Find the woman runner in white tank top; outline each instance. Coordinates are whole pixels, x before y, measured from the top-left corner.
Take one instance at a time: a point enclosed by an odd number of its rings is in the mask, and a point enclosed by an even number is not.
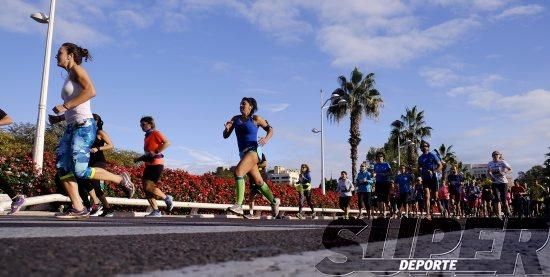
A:
[[[128,174],[117,175],[100,168],[89,167],[88,163],[90,156],[90,148],[96,137],[97,130],[90,107],[90,99],[96,95],[93,84],[86,71],[81,65],[83,57],[86,61],[91,58],[88,50],[71,43],[64,43],[59,49],[56,57],[58,66],[67,70],[68,75],[62,90],[63,103],[55,106],[52,110],[59,116],[50,116],[50,123],[67,120],[67,127],[58,147],[56,159],[56,167],[66,190],[72,202],[72,208],[66,213],[56,216],[60,218],[80,218],[89,216],[89,211],[84,207],[78,191],[78,186],[75,178],[106,180],[122,185],[128,190],[130,198],[135,190]]]

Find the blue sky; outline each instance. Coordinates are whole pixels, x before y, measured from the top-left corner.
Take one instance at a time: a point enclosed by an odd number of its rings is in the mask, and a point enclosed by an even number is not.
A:
[[[373,72],[385,103],[379,120],[363,120],[361,126],[363,138],[358,152],[362,158],[371,146],[380,147],[387,139],[391,122],[404,113],[406,107],[418,106],[425,111],[427,123],[433,127],[431,145],[452,144],[460,159],[467,163],[486,163],[494,149],[500,150],[516,172],[541,163],[550,145],[550,70],[549,7],[547,1],[489,0],[413,0],[407,1],[327,0],[246,1],[228,0],[146,1],[92,1],[58,0],[54,36],[54,53],[62,42],[71,41],[89,49],[95,60],[85,65],[96,87],[97,96],[92,103],[92,109],[103,116],[107,130],[118,148],[141,151],[143,135],[137,123],[142,115],[153,115],[173,145],[166,153],[169,165],[200,173],[236,163],[238,158],[236,138],[222,139],[223,122],[239,112],[239,101],[244,96],[256,97],[259,104],[259,113],[275,128],[275,135],[265,148],[270,164],[294,168],[304,162],[310,164],[314,179],[320,180],[320,140],[310,129],[320,127],[319,110],[321,88],[326,99],[336,87],[338,75],[348,75],[356,65],[363,73]],[[49,10],[49,1],[6,1],[0,11],[1,106],[18,122],[35,122],[39,97],[46,27],[31,20],[30,13]],[[326,176],[350,169],[348,138],[349,120],[338,125],[325,122]],[[60,103],[60,90],[65,74],[54,62],[51,69],[47,110]]]

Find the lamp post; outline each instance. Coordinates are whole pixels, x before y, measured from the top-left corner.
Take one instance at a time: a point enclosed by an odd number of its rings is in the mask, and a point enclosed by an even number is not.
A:
[[[51,0],[50,5],[50,13],[49,17],[42,13],[33,13],[30,17],[39,23],[48,24],[48,29],[47,33],[43,68],[41,88],[40,99],[38,109],[38,115],[35,136],[35,140],[33,148],[33,160],[39,173],[42,173],[43,161],[44,142],[46,119],[46,113],[47,97],[49,74],[51,54],[51,46],[52,42],[56,0]]]
[[[311,131],[314,133],[320,133],[321,141],[321,185],[322,193],[324,196],[326,192],[325,188],[324,159],[324,129],[323,110],[333,106],[341,104],[346,102],[346,100],[344,99],[338,94],[333,93],[329,99],[327,99],[323,104],[323,92],[324,91],[320,90],[320,104],[321,102],[320,112],[321,130],[314,128]],[[332,100],[339,99],[337,98],[341,98],[339,100],[336,104],[330,106],[326,106],[327,103]]]

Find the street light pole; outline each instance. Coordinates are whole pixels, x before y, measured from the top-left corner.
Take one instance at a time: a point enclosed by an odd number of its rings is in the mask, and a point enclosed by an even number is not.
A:
[[[397,137],[398,151],[398,166],[399,168],[401,164],[400,157],[400,148],[401,150],[400,143],[400,136],[398,133]]]
[[[47,98],[49,75],[51,52],[51,46],[52,42],[56,0],[51,0],[50,5],[50,14],[47,20],[48,27],[45,50],[42,78],[40,99],[38,109],[38,115],[35,136],[35,140],[33,148],[33,160],[39,173],[42,173],[43,161],[44,142],[46,119],[46,112]]]
[[[341,97],[343,96],[333,93],[330,98],[323,102],[323,92],[324,91],[320,90],[320,112],[321,130],[314,128],[312,130],[313,133],[320,133],[321,139],[321,186],[323,196],[326,192],[325,185],[325,181],[324,158],[324,129],[323,110],[333,106],[326,106],[327,103],[332,100],[338,99],[340,100],[333,105],[338,105],[346,102],[347,101]]]
[[[320,111],[321,131],[321,135],[320,133],[321,139],[321,187],[322,193],[324,196],[326,192],[325,185],[325,181],[324,154],[324,128],[323,111],[323,107],[326,103],[327,102],[323,103],[323,92],[321,88],[320,93],[320,102],[321,106]]]

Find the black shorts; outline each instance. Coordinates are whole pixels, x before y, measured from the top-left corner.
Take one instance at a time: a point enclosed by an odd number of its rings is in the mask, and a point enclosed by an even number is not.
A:
[[[390,182],[376,182],[375,188],[376,190],[376,194],[378,198],[378,201],[386,203],[389,203]]]
[[[505,203],[506,201],[507,184],[505,183],[492,183],[493,194],[494,196],[494,201],[497,202]]]
[[[460,193],[458,189],[455,187],[451,185],[450,187],[449,185],[449,189],[450,199],[455,199],[455,200],[460,197]]]
[[[339,199],[339,205],[340,209],[345,210],[343,209],[349,208],[349,204],[352,197],[348,196],[340,196]]]
[[[407,199],[408,201],[409,195],[411,193],[407,192],[405,193],[400,193],[399,196],[400,201],[399,203],[403,205],[407,204]]]
[[[143,173],[142,179],[145,180],[154,181],[152,182],[157,183],[160,179],[162,175],[162,172],[164,168],[164,165],[147,165],[144,170]]]
[[[427,176],[422,176],[422,183],[424,188],[429,188],[430,192],[430,197],[434,198],[438,191],[439,187],[439,183],[437,178],[434,174],[433,176],[425,175]]]

